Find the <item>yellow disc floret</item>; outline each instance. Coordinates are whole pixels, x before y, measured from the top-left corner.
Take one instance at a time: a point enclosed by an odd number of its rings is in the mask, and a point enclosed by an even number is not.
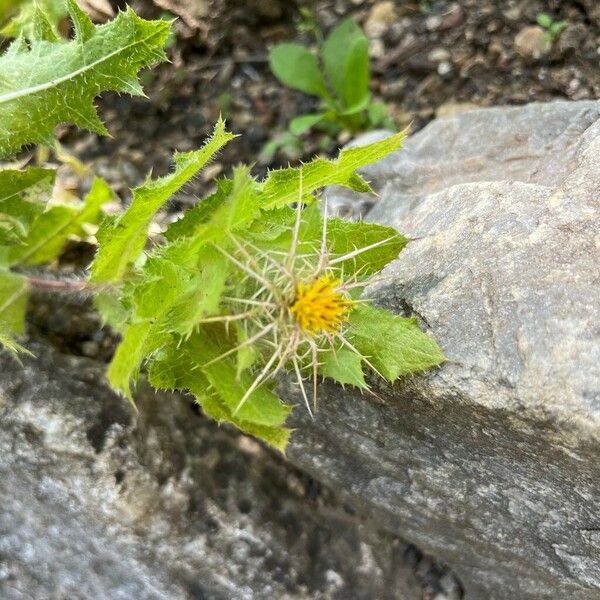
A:
[[[354,303],[339,290],[340,280],[330,275],[323,275],[308,283],[298,283],[294,300],[290,310],[300,328],[304,331],[311,334],[326,333],[336,333],[347,319]]]

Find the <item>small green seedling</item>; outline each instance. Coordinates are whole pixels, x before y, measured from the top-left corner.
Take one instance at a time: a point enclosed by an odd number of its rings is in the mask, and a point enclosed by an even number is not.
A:
[[[370,75],[368,49],[368,40],[361,30],[350,18],[336,26],[321,43],[320,34],[315,34],[319,49],[317,57],[306,47],[297,43],[280,43],[271,50],[270,61],[272,71],[283,84],[321,99],[321,110],[315,113],[301,115],[290,121],[289,130],[293,135],[300,136],[316,126],[331,135],[344,129],[352,133],[380,126],[391,126],[385,105],[373,102],[369,88]]]
[[[545,37],[545,41],[550,45],[554,43],[558,38],[567,25],[567,21],[555,21],[549,13],[542,12],[538,14],[536,19],[538,24],[541,27],[546,30]]]

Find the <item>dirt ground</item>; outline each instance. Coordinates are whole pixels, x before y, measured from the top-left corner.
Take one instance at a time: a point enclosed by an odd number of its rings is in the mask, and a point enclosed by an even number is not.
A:
[[[306,138],[298,151],[265,156],[261,151],[265,144],[285,131],[289,119],[318,107],[316,99],[283,87],[269,71],[268,50],[277,42],[294,40],[315,44],[310,35],[298,33],[302,7],[311,9],[323,32],[350,15],[364,28],[371,40],[373,97],[386,103],[399,130],[409,124],[414,132],[435,118],[469,108],[564,99],[578,100],[600,98],[600,4],[595,0],[465,0],[453,3],[447,0],[396,1],[342,0],[307,2],[287,0],[133,0],[133,7],[146,18],[177,15],[176,38],[168,51],[171,62],[143,75],[148,99],[106,94],[100,102],[101,112],[114,138],[103,138],[81,133],[68,133],[67,143],[84,160],[92,160],[97,170],[111,181],[122,195],[151,169],[159,174],[167,171],[172,151],[197,148],[208,135],[220,112],[227,118],[231,131],[241,134],[193,186],[170,207],[176,211],[208,190],[215,175],[229,173],[232,166],[241,162],[255,164],[255,172],[260,176],[269,168],[312,157],[319,152],[333,155],[348,136],[326,141],[318,133]],[[567,25],[559,37],[544,53],[537,52],[535,43],[541,34],[535,19],[542,10]]]

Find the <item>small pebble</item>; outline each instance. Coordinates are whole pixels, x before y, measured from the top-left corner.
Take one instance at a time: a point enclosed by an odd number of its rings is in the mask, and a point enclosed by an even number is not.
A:
[[[99,352],[99,344],[95,341],[87,340],[82,342],[80,347],[83,355],[92,358],[98,356]]]
[[[382,58],[385,54],[385,46],[382,39],[378,38],[375,38],[370,41],[368,52],[369,50],[369,56],[374,59],[378,59]]]
[[[391,24],[386,33],[386,39],[389,43],[394,44],[399,43],[407,32],[407,26],[403,19],[403,21],[398,21]],[[409,21],[408,29],[411,26]]]
[[[440,76],[443,76],[448,74],[452,71],[452,67],[451,63],[445,61],[440,63],[437,68],[437,71]]]
[[[569,24],[560,35],[557,42],[559,52],[563,53],[570,50],[577,52],[581,47],[587,35],[588,31],[587,27],[581,23],[577,24]]]
[[[447,11],[442,15],[440,25],[439,23],[438,29],[443,30],[448,30],[453,29],[459,26],[462,22],[464,18],[464,14],[461,6],[457,3],[453,3],[448,11]]]
[[[449,61],[451,55],[449,51],[444,48],[440,47],[434,49],[429,52],[428,56],[428,60],[438,63],[445,62]]]
[[[366,35],[371,38],[377,38],[383,36],[388,29],[398,18],[395,7],[395,3],[391,1],[385,1],[383,2],[378,2],[372,7],[364,27]]]
[[[546,37],[546,32],[540,27],[536,25],[523,28],[519,32],[515,37],[514,44],[515,49],[523,58],[536,60],[549,51],[550,45]]]
[[[437,30],[440,26],[442,22],[442,17],[438,15],[431,15],[426,19],[425,24],[426,28],[430,31],[432,31]]]
[[[325,578],[328,584],[335,588],[341,588],[344,583],[344,579],[340,576],[341,575],[332,569],[328,569],[325,573]]]
[[[401,96],[404,91],[406,87],[406,79],[399,79],[399,80],[388,82],[390,83],[383,83],[381,86],[381,93],[385,99],[390,99],[397,98]]]
[[[517,5],[508,9],[503,12],[503,14],[507,20],[514,21],[518,21],[522,15],[522,11],[521,6]]]
[[[488,49],[488,53],[493,56],[498,56],[502,54],[504,49],[502,43],[497,39],[493,39],[491,43],[489,44]]]

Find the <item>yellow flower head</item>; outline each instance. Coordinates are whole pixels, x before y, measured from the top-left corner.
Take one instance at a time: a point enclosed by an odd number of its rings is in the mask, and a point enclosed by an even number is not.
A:
[[[344,322],[348,320],[348,316],[354,304],[352,300],[346,297],[339,289],[342,281],[329,274],[324,274],[308,283],[297,283],[295,298],[290,310],[300,328],[305,332],[310,334],[327,333],[333,333],[338,332]]]

